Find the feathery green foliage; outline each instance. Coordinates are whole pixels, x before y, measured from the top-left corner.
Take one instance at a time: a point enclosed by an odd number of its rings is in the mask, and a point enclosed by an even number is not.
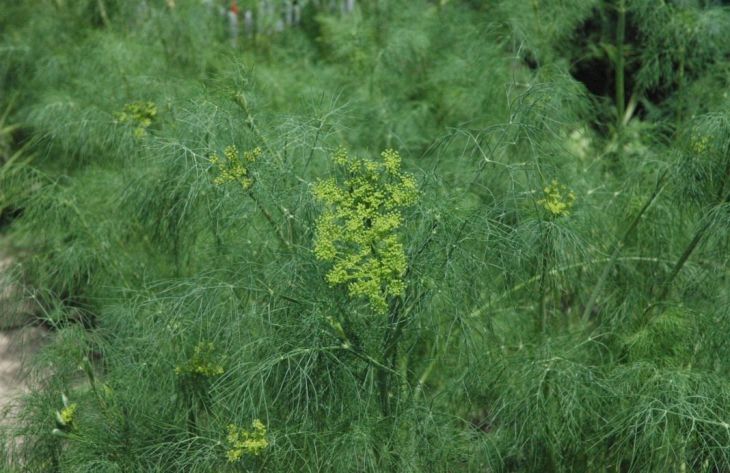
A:
[[[0,18],[0,233],[21,250],[11,278],[55,335],[31,367],[34,391],[24,398],[18,420],[1,431],[0,453],[6,471],[51,472],[532,472],[720,472],[730,470],[730,159],[730,10],[719,1],[559,0],[376,0],[360,3],[349,13],[325,0],[303,2],[301,24],[276,32],[276,17],[262,18],[231,47],[227,19],[217,12],[227,1],[38,0],[2,3]],[[258,15],[267,2],[241,2]]]

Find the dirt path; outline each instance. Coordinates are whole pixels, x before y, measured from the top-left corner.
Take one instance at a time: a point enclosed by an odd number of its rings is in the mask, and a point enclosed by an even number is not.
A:
[[[4,257],[0,253],[0,428],[6,428],[11,425],[18,408],[18,400],[20,396],[28,391],[28,385],[25,381],[26,368],[28,367],[32,357],[48,341],[48,331],[39,327],[30,325],[31,319],[32,307],[22,301],[19,293],[9,280],[8,275],[13,263],[9,257]]]
[[[24,381],[24,369],[32,356],[45,344],[48,334],[46,330],[38,327],[24,327],[0,331],[0,412],[6,411],[17,397],[27,391],[28,386]]]

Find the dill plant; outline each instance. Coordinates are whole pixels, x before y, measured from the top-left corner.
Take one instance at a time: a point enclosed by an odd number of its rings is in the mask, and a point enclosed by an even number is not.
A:
[[[39,15],[31,4],[12,4],[1,10],[0,84],[17,98],[3,123],[16,123],[0,166],[0,209],[21,209],[3,235],[24,251],[13,274],[55,336],[30,370],[36,389],[26,398],[15,425],[1,433],[24,441],[1,452],[9,470],[39,472],[130,471],[543,472],[580,471],[725,471],[730,464],[728,354],[730,292],[727,283],[727,98],[707,91],[727,89],[727,10],[713,2],[553,1],[361,2],[353,14],[342,17],[311,7],[307,27],[253,39],[231,52],[218,19],[199,1],[153,2],[139,15],[131,1],[41,2],[55,15]],[[613,78],[596,85],[581,69],[587,62]],[[141,119],[115,123],[127,105],[135,103]],[[157,114],[139,113],[146,103],[154,103]]]

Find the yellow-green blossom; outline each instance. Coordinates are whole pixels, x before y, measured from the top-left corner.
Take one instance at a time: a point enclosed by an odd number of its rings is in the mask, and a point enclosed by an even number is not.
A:
[[[198,375],[206,377],[214,377],[222,375],[225,371],[216,352],[213,342],[200,342],[195,347],[192,357],[185,363],[175,368],[175,373],[179,375],[189,374],[194,375]]]
[[[125,105],[122,111],[116,114],[116,122],[130,124],[135,125],[134,134],[135,138],[141,138],[146,135],[146,130],[152,123],[157,114],[157,109],[154,102],[147,102],[139,101]]]
[[[57,429],[63,432],[67,432],[72,429],[77,409],[77,403],[69,403],[69,399],[63,393],[61,396],[63,407],[60,411],[55,411],[55,417]]]
[[[244,153],[242,157],[234,144],[224,148],[223,159],[216,154],[211,155],[210,162],[218,169],[218,174],[213,181],[215,185],[223,185],[229,182],[237,182],[244,190],[248,190],[253,184],[253,179],[250,177],[248,165],[255,162],[262,155],[262,150],[257,147]]]
[[[691,142],[691,146],[693,151],[698,154],[701,154],[708,150],[710,142],[710,137],[705,135],[706,136],[693,136]]]
[[[62,409],[59,413],[58,417],[60,421],[63,425],[69,425],[73,422],[77,408],[77,403],[72,403]]]
[[[572,207],[575,201],[575,193],[554,179],[551,184],[543,189],[544,197],[536,202],[541,206],[550,213],[550,215],[555,217],[569,215]]]
[[[315,233],[314,254],[319,259],[333,264],[325,279],[331,286],[345,285],[352,297],[364,296],[377,313],[386,313],[389,298],[403,295],[405,291],[404,277],[407,267],[405,251],[398,232],[403,223],[402,210],[418,201],[418,191],[414,177],[401,171],[401,157],[395,150],[384,150],[379,161],[349,157],[344,149],[339,149],[332,158],[335,164],[344,169],[348,177],[341,184],[334,178],[321,180],[314,186],[313,194],[317,200],[325,204],[325,209],[317,220]]]
[[[228,426],[228,434],[226,439],[228,444],[227,457],[228,461],[232,463],[238,461],[245,455],[251,455],[256,456],[269,446],[269,442],[266,436],[267,430],[265,426],[259,419],[255,419],[252,423],[252,430],[246,430],[233,424]]]

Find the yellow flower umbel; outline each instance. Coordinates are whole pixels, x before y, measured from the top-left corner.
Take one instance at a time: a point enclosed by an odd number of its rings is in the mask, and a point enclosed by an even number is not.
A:
[[[235,145],[230,145],[224,149],[224,157],[222,158],[215,154],[211,155],[210,162],[218,169],[218,176],[214,178],[213,182],[217,185],[223,185],[229,182],[237,182],[244,190],[248,190],[253,184],[253,180],[250,176],[248,166],[256,161],[262,155],[262,150],[257,147],[252,150],[244,152],[243,156],[240,155]]]
[[[264,424],[260,420],[255,419],[252,424],[252,430],[246,430],[237,426],[232,424],[228,426],[227,445],[228,443],[227,457],[228,461],[232,463],[241,459],[244,454],[257,456],[270,445],[266,437],[267,430]]]
[[[73,422],[77,408],[77,403],[73,403],[68,406],[63,408],[59,413],[58,418],[59,422],[65,425],[69,425]]]
[[[319,181],[312,190],[315,198],[327,206],[316,223],[314,250],[316,258],[334,264],[325,278],[331,286],[346,285],[352,297],[364,296],[376,312],[382,314],[386,312],[389,298],[403,295],[405,291],[404,276],[408,265],[403,245],[397,232],[403,221],[401,210],[417,202],[418,192],[414,177],[401,171],[401,157],[395,150],[384,150],[379,161],[350,158],[344,149],[340,149],[333,158],[334,162],[347,172],[348,177],[341,185],[333,178]]]
[[[186,363],[175,368],[176,375],[196,375],[206,377],[216,377],[222,375],[225,370],[217,358],[213,342],[201,342],[196,345],[194,349],[193,355]]]
[[[138,101],[126,105],[121,112],[117,113],[116,118],[118,123],[125,123],[135,125],[134,134],[135,138],[141,138],[146,135],[146,130],[152,123],[157,114],[157,109],[154,102],[148,102]]]
[[[707,151],[709,147],[710,141],[710,137],[706,135],[702,136],[693,136],[691,140],[691,147],[693,151],[697,154],[701,154]]]
[[[543,189],[544,197],[536,202],[537,204],[542,206],[552,217],[556,217],[569,215],[575,200],[575,193],[554,179],[551,184]]]
[[[55,418],[57,429],[63,432],[69,432],[74,428],[74,424],[77,408],[77,403],[69,403],[69,401],[65,394],[61,394],[63,408],[55,413]]]

